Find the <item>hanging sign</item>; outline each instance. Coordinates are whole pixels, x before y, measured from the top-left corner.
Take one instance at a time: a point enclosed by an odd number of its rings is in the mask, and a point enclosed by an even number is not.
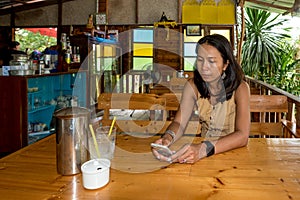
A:
[[[236,2],[233,0],[186,0],[183,2],[182,11],[182,23],[185,24],[235,24],[236,22]]]

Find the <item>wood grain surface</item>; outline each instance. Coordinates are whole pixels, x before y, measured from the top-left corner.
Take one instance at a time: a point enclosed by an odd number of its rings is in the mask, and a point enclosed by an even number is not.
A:
[[[150,149],[150,143],[158,137],[139,133],[133,134],[118,134],[117,139],[115,156],[112,162],[110,181],[105,187],[94,190],[85,190],[82,185],[81,174],[70,176],[63,176],[56,173],[56,150],[55,135],[50,136],[34,144],[24,148],[0,160],[0,199],[87,199],[217,199],[264,199],[282,199],[296,200],[300,198],[300,160],[299,156],[300,146],[300,139],[268,138],[250,138],[248,146],[203,159],[193,165],[175,163],[171,164],[159,161],[154,158]],[[179,149],[181,145],[191,142],[198,142],[202,139],[198,137],[187,136],[173,145],[172,150]]]

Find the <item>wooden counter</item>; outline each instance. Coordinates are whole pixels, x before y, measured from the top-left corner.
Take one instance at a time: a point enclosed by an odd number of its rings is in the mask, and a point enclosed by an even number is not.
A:
[[[155,160],[150,151],[149,143],[156,139],[155,137],[134,137],[126,135],[118,135],[117,140],[115,157],[112,163],[111,176],[109,184],[103,188],[95,190],[87,190],[82,187],[81,175],[67,176],[62,176],[56,173],[55,134],[34,144],[24,148],[0,160],[0,195],[1,199],[99,199],[221,199],[264,199],[278,199],[282,200],[286,199],[293,200],[300,199],[300,169],[299,165],[300,139],[250,139],[247,147],[238,149],[204,159],[193,165],[187,164],[169,164]]]

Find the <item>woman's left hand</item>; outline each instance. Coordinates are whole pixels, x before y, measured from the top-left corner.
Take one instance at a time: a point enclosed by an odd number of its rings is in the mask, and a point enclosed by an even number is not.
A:
[[[206,151],[205,146],[201,143],[199,144],[186,144],[179,149],[176,153],[171,156],[171,162],[188,163],[192,164],[196,162],[202,158],[206,156]]]
[[[171,162],[171,157],[167,157],[161,154],[154,148],[152,148],[152,152],[153,154],[158,160],[162,161]],[[166,138],[162,137],[164,138],[161,138],[155,141],[154,143],[166,146],[167,148],[169,143],[170,145],[170,140],[169,142]]]

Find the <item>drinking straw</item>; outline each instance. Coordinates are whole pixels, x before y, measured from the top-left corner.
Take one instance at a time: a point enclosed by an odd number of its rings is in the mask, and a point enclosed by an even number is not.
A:
[[[108,137],[111,135],[113,127],[114,127],[114,124],[116,120],[116,117],[114,116],[111,126],[109,132]]]
[[[94,132],[92,125],[92,124],[89,125],[91,133],[93,138],[94,144],[96,151],[96,152],[98,156],[98,158],[100,158],[100,154],[98,146]]]

